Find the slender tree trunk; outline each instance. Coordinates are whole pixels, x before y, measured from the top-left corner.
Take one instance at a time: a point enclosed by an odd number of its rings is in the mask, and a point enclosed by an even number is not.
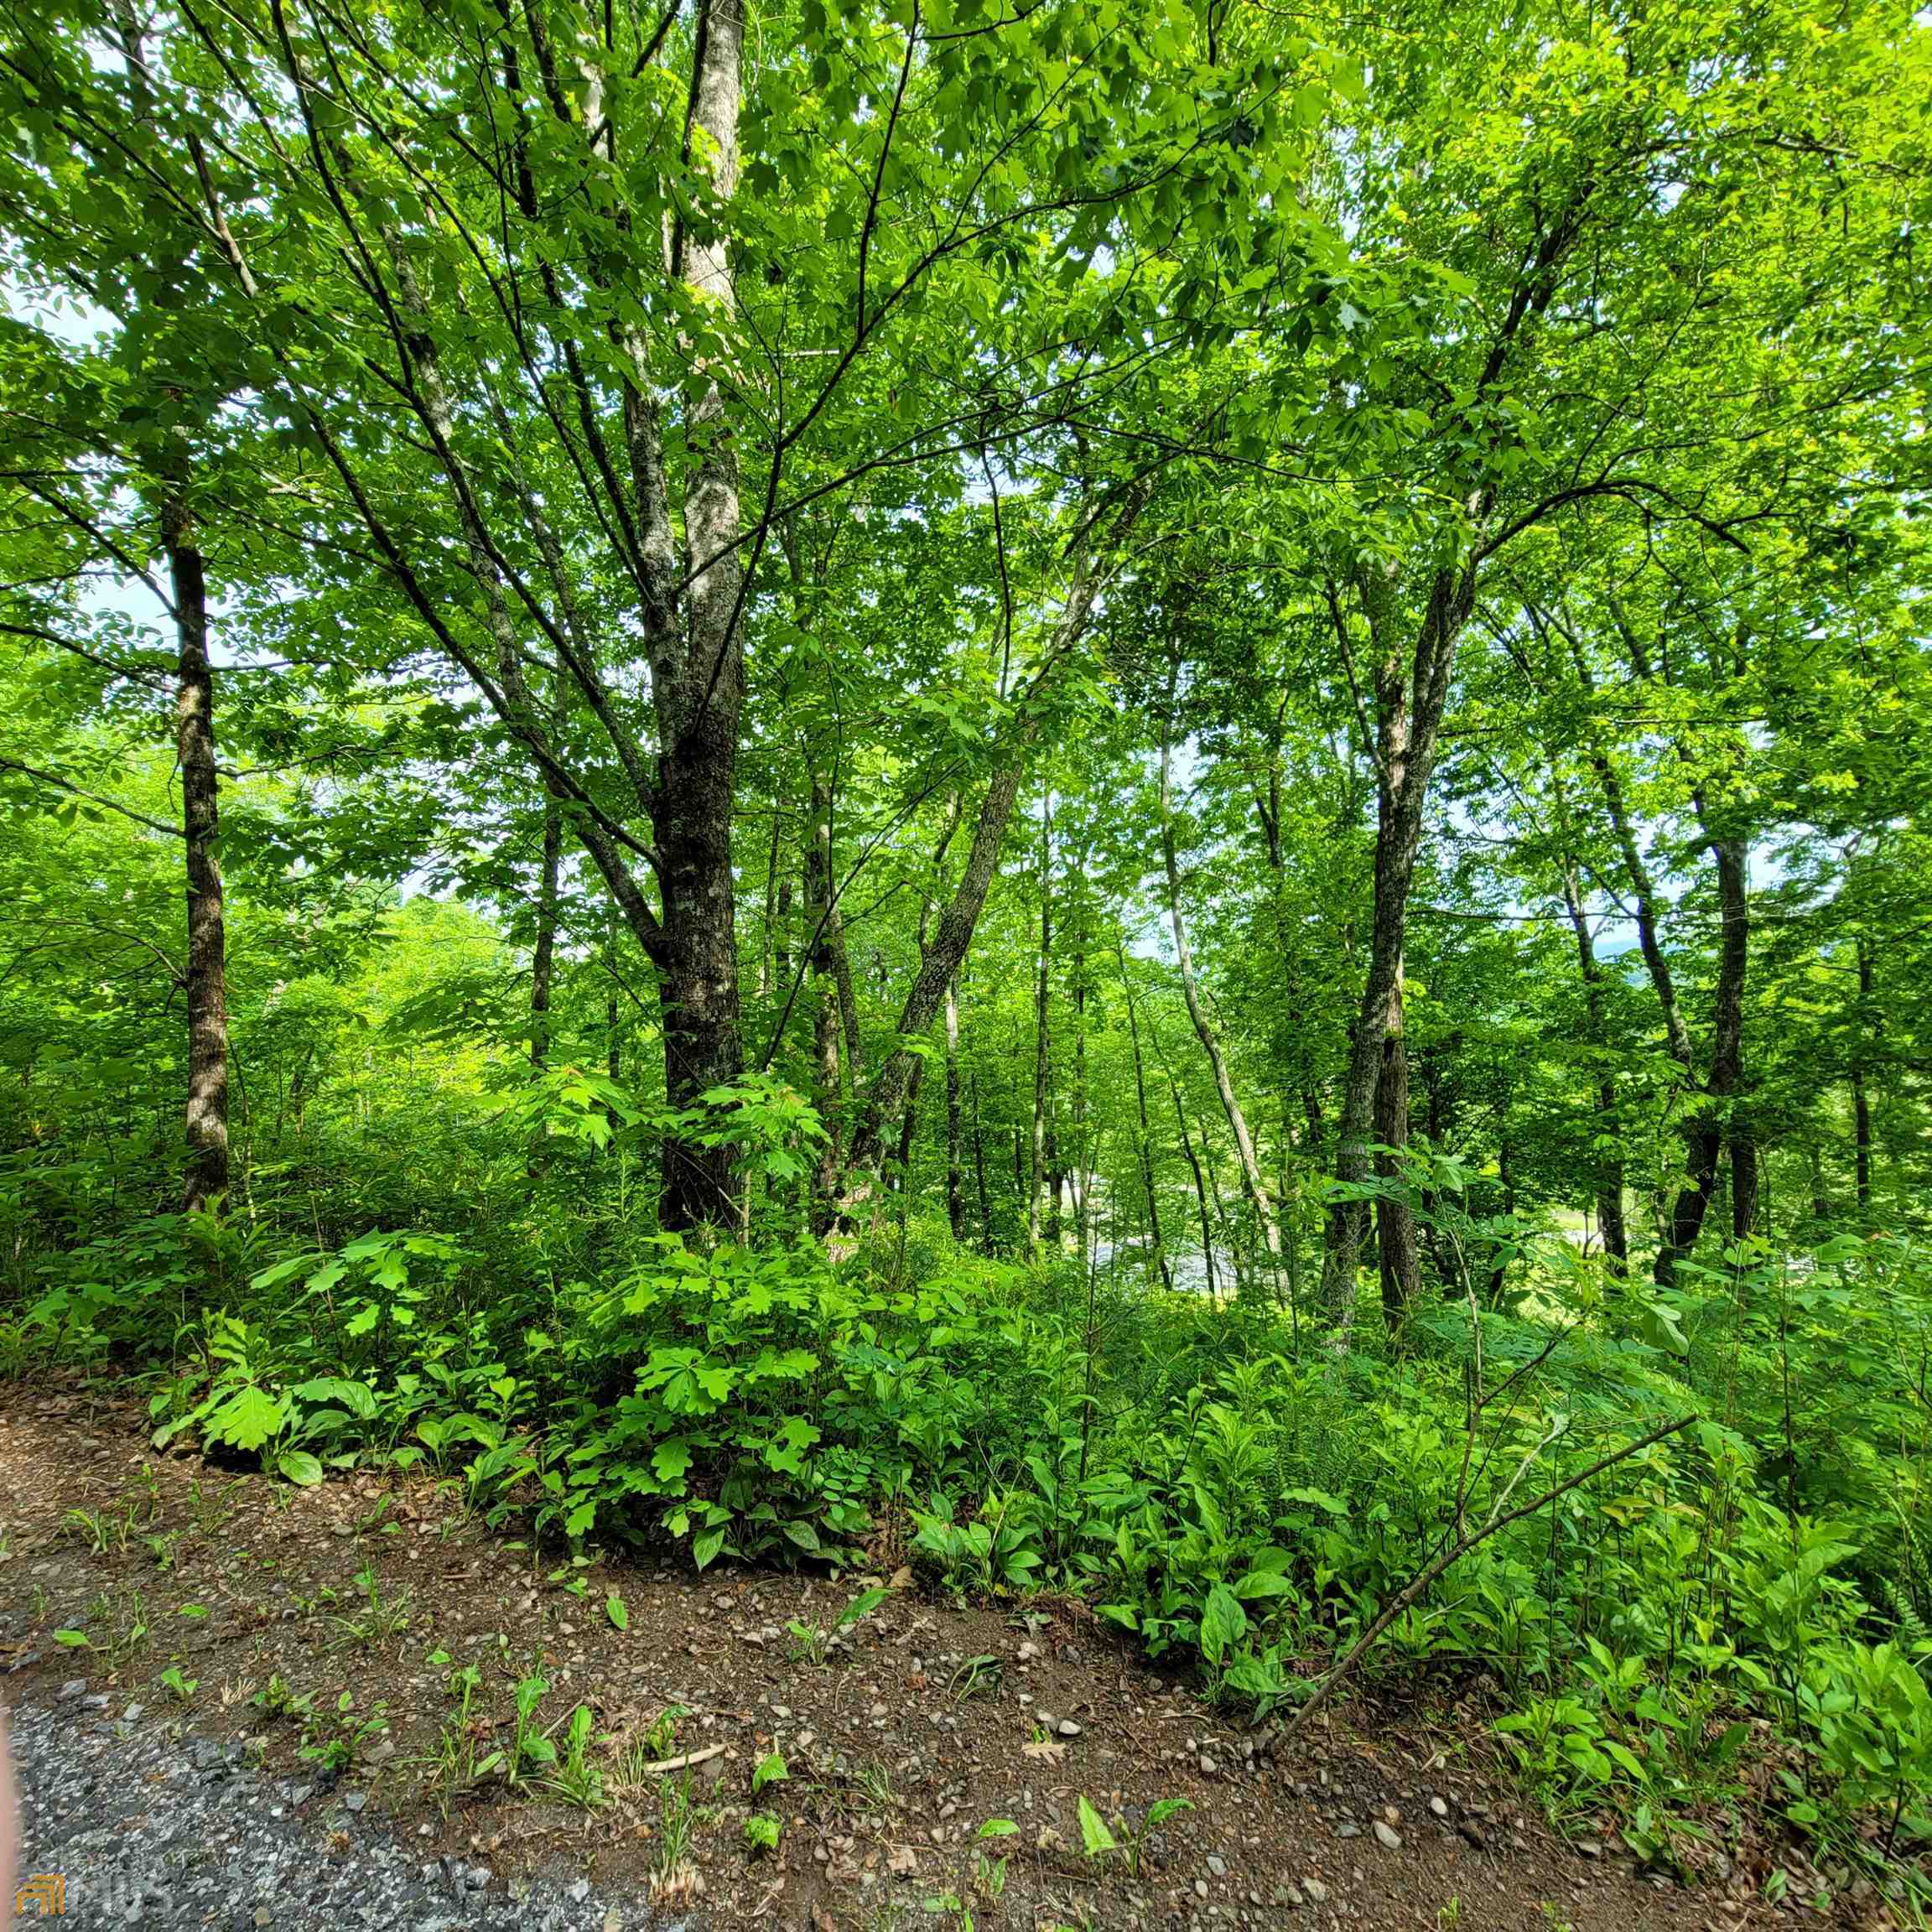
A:
[[[805,846],[805,908],[811,931],[809,964],[813,979],[814,1103],[825,1132],[815,1177],[813,1221],[819,1232],[829,1225],[843,1169],[840,1150],[844,1109],[841,1072],[841,1005],[831,937],[832,860],[830,832],[831,798],[828,782],[815,772],[812,781]]]
[[[956,977],[948,986],[944,1006],[946,1106],[946,1195],[948,1223],[954,1242],[964,1242],[965,1213],[962,1160],[962,1118],[959,1062],[959,1020]]]
[[[1562,881],[1566,910],[1575,937],[1592,1050],[1598,1055],[1602,1070],[1597,1088],[1597,1213],[1601,1240],[1613,1273],[1626,1273],[1628,1259],[1628,1234],[1623,1212],[1623,1162],[1616,1149],[1618,1109],[1618,1088],[1610,1062],[1603,1000],[1602,979],[1575,866],[1566,853],[1562,858]]]
[[[1873,1005],[1873,963],[1870,942],[1862,934],[1857,940],[1858,1009],[1852,1080],[1854,1130],[1855,1195],[1857,1213],[1862,1221],[1868,1220],[1872,1203],[1872,1119],[1867,1081],[1866,1048],[1877,1024]]]
[[[1185,1157],[1191,1170],[1195,1187],[1205,1270],[1207,1291],[1211,1299],[1217,1296],[1217,1268],[1208,1189],[1205,1173],[1189,1130],[1181,1091],[1170,1069],[1168,1072],[1169,1084]]]
[[[1404,977],[1399,958],[1378,1077],[1375,1109],[1377,1140],[1390,1150],[1376,1155],[1376,1173],[1389,1190],[1375,1201],[1378,1258],[1384,1321],[1392,1332],[1400,1327],[1405,1311],[1420,1292],[1420,1270],[1415,1215],[1403,1187],[1401,1152],[1408,1140],[1409,1080],[1405,1035]]]
[[[1171,810],[1171,750],[1164,731],[1161,757],[1160,824],[1171,927],[1185,1002],[1195,1032],[1210,1065],[1223,1110],[1233,1135],[1244,1185],[1279,1291],[1281,1247],[1279,1227],[1246,1119],[1238,1098],[1221,1046],[1201,1000],[1181,903],[1179,870]]]
[[[771,830],[768,857],[756,993],[761,1000],[770,996],[776,984],[776,932],[777,919],[777,894],[782,859],[781,816],[775,800],[773,805]]]
[[[1724,1107],[1741,1086],[1742,1007],[1749,942],[1746,847],[1741,838],[1713,839],[1711,848],[1716,865],[1721,924],[1718,976],[1714,996],[1711,1054],[1702,1098],[1685,1125],[1686,1168],[1670,1212],[1665,1237],[1654,1262],[1654,1279],[1664,1285],[1673,1280],[1677,1262],[1695,1247],[1713,1194],[1725,1134]]]
[[[976,1069],[968,1080],[971,1104],[972,1140],[982,1251],[990,1254],[992,1248],[989,1190],[977,1072]]]
[[[183,1202],[191,1211],[217,1204],[229,1190],[228,1054],[223,891],[217,854],[218,797],[205,564],[184,501],[178,491],[170,494],[162,511],[163,537],[171,575],[178,642],[176,739],[183,795],[188,928],[186,984],[189,1027],[189,1078],[184,1121],[189,1156]]]
[[[1042,1187],[1048,1176],[1047,1117],[1051,1071],[1051,980],[1052,924],[1052,797],[1048,792],[1042,816],[1039,940],[1036,953],[1035,1005],[1036,1045],[1031,1113],[1026,1249],[1030,1260],[1037,1255],[1041,1236]]]
[[[1117,953],[1128,1019],[1135,1078],[1138,1126],[1137,1145],[1141,1181],[1147,1203],[1147,1219],[1154,1267],[1164,1290],[1171,1292],[1173,1283],[1160,1223],[1158,1197],[1153,1164],[1150,1126],[1145,1068],[1132,987],[1124,946],[1117,943]]]
[[[535,940],[532,958],[531,993],[531,1057],[533,1066],[540,1069],[547,1064],[552,1040],[551,1013],[558,898],[562,826],[558,801],[547,795],[543,809]]]

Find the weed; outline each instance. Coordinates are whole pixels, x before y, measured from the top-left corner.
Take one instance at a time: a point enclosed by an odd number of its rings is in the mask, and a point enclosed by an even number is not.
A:
[[[827,1663],[830,1652],[850,1630],[885,1602],[891,1592],[883,1587],[868,1589],[849,1602],[829,1627],[813,1622],[792,1620],[786,1627],[793,1641],[791,1654],[794,1660],[802,1660],[821,1668]]]
[[[355,1579],[363,1599],[361,1611],[332,1617],[330,1620],[345,1633],[340,1641],[371,1648],[405,1632],[410,1623],[410,1596],[406,1589],[392,1598],[387,1597],[372,1564],[366,1561]]]
[[[183,1704],[190,1702],[200,1684],[197,1679],[186,1677],[179,1665],[172,1665],[160,1673],[158,1680],[176,1701]]]
[[[366,1717],[356,1713],[352,1693],[345,1690],[338,1699],[331,1718],[325,1718],[310,1709],[305,1719],[299,1755],[325,1770],[340,1774],[351,1769],[363,1753],[389,1729],[383,1706],[378,1704]]]
[[[1138,1826],[1130,1826],[1123,1817],[1115,1819],[1119,1835],[1083,1793],[1077,1800],[1083,1855],[1091,1862],[1118,1859],[1130,1877],[1139,1876],[1149,1836],[1163,1821],[1191,1807],[1191,1801],[1182,1797],[1161,1800],[1148,1806]]]
[[[696,1821],[690,1794],[691,1776],[688,1769],[678,1780],[664,1779],[660,1792],[660,1821],[657,1846],[652,1864],[651,1884],[653,1897],[663,1902],[688,1900],[695,1891],[695,1870],[690,1857]]]
[[[71,1536],[86,1542],[91,1555],[103,1555],[126,1549],[132,1527],[128,1516],[75,1508],[69,1509],[64,1520]]]

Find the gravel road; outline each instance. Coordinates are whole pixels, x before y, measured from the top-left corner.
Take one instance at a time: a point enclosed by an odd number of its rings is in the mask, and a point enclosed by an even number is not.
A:
[[[56,1873],[64,1883],[63,1922],[78,1926],[219,1927],[221,1932],[335,1932],[365,1926],[416,1932],[688,1932],[683,1922],[655,1914],[642,1893],[595,1887],[566,1869],[512,1889],[486,1866],[433,1856],[426,1842],[406,1840],[351,1786],[326,1791],[262,1775],[242,1764],[240,1747],[200,1739],[139,1705],[108,1709],[83,1685],[70,1684],[51,1708],[17,1707],[10,1719],[23,1810],[23,1877]]]

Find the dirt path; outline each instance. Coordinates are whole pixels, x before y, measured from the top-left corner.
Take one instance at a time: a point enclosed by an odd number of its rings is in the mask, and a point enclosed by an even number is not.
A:
[[[162,1923],[304,1932],[310,1926],[621,1928],[769,1923],[789,1928],[1233,1927],[1737,1928],[1780,1916],[1709,1888],[1693,1893],[1643,1878],[1612,1845],[1565,1846],[1483,1765],[1478,1727],[1420,1719],[1356,1735],[1339,1722],[1290,1764],[1274,1763],[1271,1743],[1148,1672],[1078,1609],[958,1608],[901,1587],[817,1659],[788,1627],[827,1631],[860,1582],[608,1561],[576,1567],[492,1535],[431,1481],[358,1478],[308,1492],[147,1451],[138,1410],[49,1394],[0,1415],[0,1650],[29,1789],[30,1864]],[[527,1723],[557,1753],[512,1785],[467,1771],[516,1745],[517,1685],[541,1678]],[[1111,1823],[1116,1852],[1083,1854],[1081,1799]],[[775,1851],[747,1842],[754,1813],[779,1827]],[[1187,1806],[1148,1828],[1148,1808],[1172,1799]],[[583,1749],[573,1763],[571,1714],[582,1706]]]

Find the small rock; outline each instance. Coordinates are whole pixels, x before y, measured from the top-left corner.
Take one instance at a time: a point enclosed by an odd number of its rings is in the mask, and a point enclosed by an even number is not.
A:
[[[1198,1767],[1202,1775],[1212,1777],[1217,1774],[1218,1768],[1218,1763],[1213,1757],[1204,1754],[1198,1759]]]
[[[580,1903],[589,1898],[591,1888],[589,1879],[579,1877],[569,1888],[569,1895],[573,1902]]]
[[[85,1695],[87,1686],[87,1680],[81,1678],[65,1681],[60,1689],[59,1698],[62,1701],[70,1701]]]
[[[1021,1644],[1016,1652],[1017,1661],[1025,1664],[1036,1660],[1041,1655],[1040,1647],[1029,1640]]]
[[[140,1702],[132,1702],[127,1706],[122,1714],[122,1721],[130,1723],[137,1722],[144,1714],[144,1707]]]
[[[1337,1825],[1335,1834],[1338,1839],[1352,1839],[1361,1836],[1361,1827],[1351,1820],[1344,1820]]]
[[[350,1812],[360,1812],[367,1803],[367,1792],[359,1789],[352,1789],[344,1794],[343,1803]]]
[[[1394,1852],[1401,1850],[1404,1842],[1401,1835],[1391,1826],[1381,1820],[1376,1820],[1373,1826],[1373,1832],[1377,1841],[1384,1849]]]
[[[1226,1862],[1218,1856],[1210,1854],[1206,1862],[1208,1871],[1215,1877],[1225,1877],[1227,1872]]]
[[[86,1696],[80,1699],[80,1705],[83,1709],[94,1710],[105,1710],[109,1706],[110,1698],[103,1693]]]
[[[1309,1901],[1319,1905],[1326,1903],[1329,1896],[1328,1887],[1317,1878],[1307,1877],[1302,1881],[1301,1888]]]
[[[1449,1807],[1446,1800],[1439,1795],[1432,1795],[1428,1800],[1428,1809],[1433,1815],[1439,1819],[1446,1819],[1449,1815]]]
[[[1577,1841],[1576,1848],[1580,1855],[1588,1859],[1598,1859],[1602,1855],[1602,1846],[1597,1841],[1592,1839],[1584,1839]]]
[[[1198,1897],[1205,1900],[1209,1895],[1209,1888],[1205,1880],[1197,1878],[1194,1883],[1193,1888]]]
[[[1301,1890],[1292,1883],[1284,1882],[1276,1885],[1272,1894],[1272,1901],[1275,1904],[1296,1909],[1301,1909],[1306,1902]]]
[[[1082,1734],[1083,1726],[1070,1719],[1061,1719],[1056,1727],[1059,1736],[1067,1738],[1077,1737]]]

